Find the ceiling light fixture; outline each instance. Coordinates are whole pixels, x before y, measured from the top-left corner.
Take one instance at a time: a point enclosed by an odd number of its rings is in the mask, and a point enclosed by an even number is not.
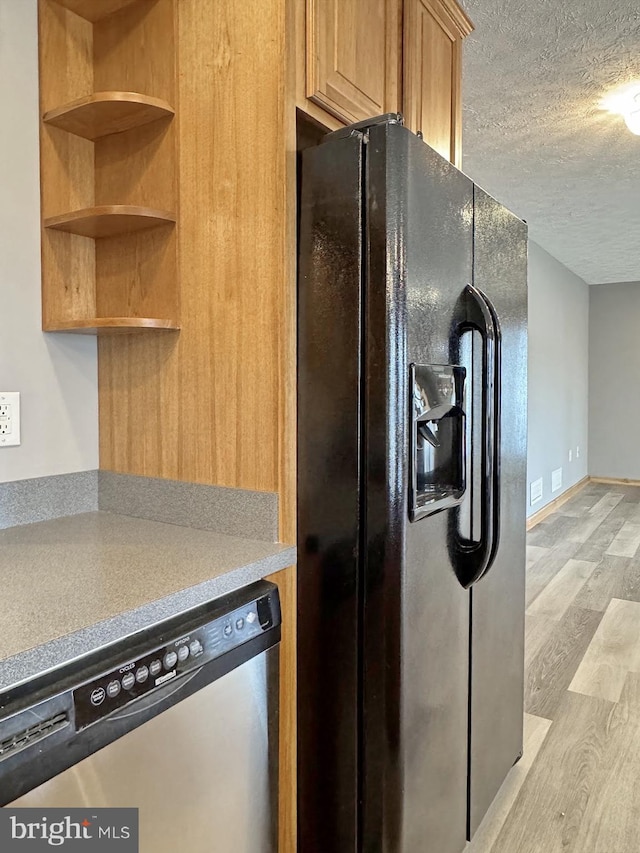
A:
[[[634,134],[640,136],[640,83],[636,82],[625,86],[614,91],[604,98],[601,104],[601,108],[609,111],[610,113],[622,116],[629,130]]]
[[[626,124],[630,131],[636,135],[640,135],[640,93],[635,95],[633,102],[633,106],[623,115]]]

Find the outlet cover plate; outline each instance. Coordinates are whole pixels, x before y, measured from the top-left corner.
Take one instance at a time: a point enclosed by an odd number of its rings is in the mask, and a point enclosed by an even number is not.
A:
[[[542,500],[543,494],[543,479],[539,478],[538,480],[531,482],[530,487],[530,504],[532,505]]]
[[[551,486],[552,492],[558,491],[562,486],[562,467],[552,471],[551,480]]]
[[[20,435],[20,392],[0,392],[0,447],[17,446],[21,444]]]

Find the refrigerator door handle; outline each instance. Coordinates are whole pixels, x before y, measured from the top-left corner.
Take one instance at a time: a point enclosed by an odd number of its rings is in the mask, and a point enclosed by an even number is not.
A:
[[[463,540],[457,534],[454,563],[459,580],[466,589],[482,578],[490,569],[498,549],[500,532],[500,419],[501,379],[501,335],[500,324],[495,309],[486,295],[469,283],[463,292],[461,301],[462,315],[457,326],[457,337],[468,331],[479,333],[482,340],[482,428],[481,455],[480,536],[479,541]]]

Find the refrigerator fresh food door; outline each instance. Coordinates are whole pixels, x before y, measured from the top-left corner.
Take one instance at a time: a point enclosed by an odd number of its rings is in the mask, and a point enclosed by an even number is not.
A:
[[[470,773],[470,836],[475,832],[510,768],[522,753],[524,626],[526,469],[527,307],[527,226],[479,188],[475,186],[474,243],[474,286],[486,294],[499,318],[502,336],[500,466],[498,502],[500,517],[499,544],[489,571],[472,587]]]

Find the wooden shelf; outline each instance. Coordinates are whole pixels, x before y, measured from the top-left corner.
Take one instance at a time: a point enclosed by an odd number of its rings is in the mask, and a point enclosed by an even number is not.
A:
[[[118,317],[101,318],[61,321],[55,321],[46,328],[46,332],[66,332],[84,334],[129,334],[153,330],[166,331],[176,331],[180,329],[175,321],[166,319]]]
[[[113,134],[124,132],[175,115],[173,108],[164,100],[133,92],[108,91],[93,94],[47,112],[43,117],[44,122],[76,135],[90,140],[94,140]]]
[[[141,2],[141,0],[55,0],[55,2],[67,9],[92,22],[95,22],[112,14],[127,6],[137,2]]]
[[[165,225],[175,224],[176,218],[173,213],[146,207],[127,205],[102,205],[44,219],[45,228],[60,230],[78,235],[97,239],[145,230]]]

